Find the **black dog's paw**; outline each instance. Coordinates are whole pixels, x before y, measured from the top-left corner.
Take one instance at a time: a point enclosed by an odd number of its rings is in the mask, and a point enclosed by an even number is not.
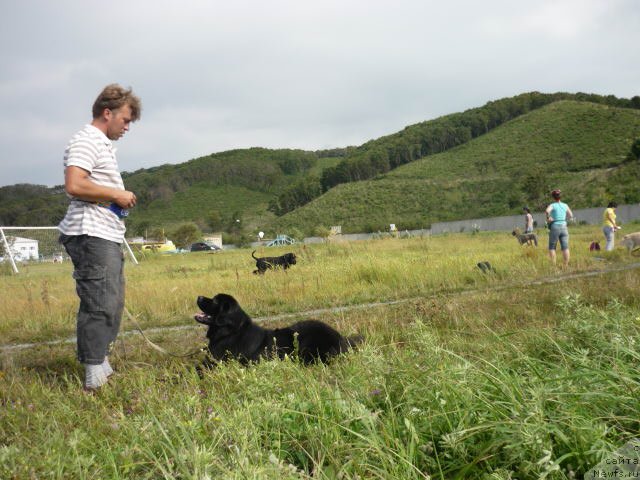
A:
[[[363,335],[359,334],[355,334],[355,335],[350,336],[345,339],[347,344],[349,348],[356,348],[362,343],[365,341],[365,337]]]
[[[206,373],[216,367],[217,367],[217,362],[208,357],[200,363],[195,366],[195,371],[201,381],[203,379]]]

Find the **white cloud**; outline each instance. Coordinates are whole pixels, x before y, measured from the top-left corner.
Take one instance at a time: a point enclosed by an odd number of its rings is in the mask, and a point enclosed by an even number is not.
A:
[[[513,3],[509,6],[502,5],[506,8],[495,9],[481,18],[482,29],[485,34],[506,37],[529,35],[534,35],[559,41],[575,39],[593,33],[598,27],[602,19],[607,13],[612,3],[605,0],[546,0],[523,3]]]
[[[60,183],[59,159],[69,137],[89,119],[92,100],[104,85],[116,81],[133,87],[143,100],[143,117],[118,144],[123,171],[181,161],[222,150],[252,146],[316,149],[357,144],[401,129],[407,125],[527,91],[579,91],[626,96],[636,95],[640,66],[627,55],[640,40],[640,5],[634,0],[535,0],[530,2],[490,1],[370,0],[307,2],[292,0],[217,2],[186,0],[182,2],[113,0],[106,6],[93,2],[26,0],[5,4],[0,21],[0,108],[0,164],[2,168],[1,183]]]

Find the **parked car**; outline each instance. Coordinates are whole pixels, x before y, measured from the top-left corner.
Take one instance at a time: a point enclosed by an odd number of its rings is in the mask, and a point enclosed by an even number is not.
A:
[[[163,243],[147,243],[142,245],[141,249],[143,252],[166,253],[175,253],[176,247],[174,243],[170,240],[167,240]]]
[[[217,251],[222,249],[218,246],[211,244],[203,242],[197,242],[192,244],[191,243],[190,250],[191,252],[202,251]]]

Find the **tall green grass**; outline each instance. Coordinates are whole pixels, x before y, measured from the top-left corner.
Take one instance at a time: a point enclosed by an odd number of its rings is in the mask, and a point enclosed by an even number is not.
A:
[[[451,344],[429,325],[429,318],[414,317],[404,326],[401,339],[385,343],[384,336],[396,337],[397,325],[381,323],[369,332],[366,346],[328,366],[303,367],[292,361],[271,361],[247,368],[231,363],[207,373],[200,380],[186,364],[159,359],[151,365],[130,365],[119,362],[120,376],[97,396],[82,395],[74,375],[26,370],[8,372],[3,379],[0,473],[5,478],[158,478],[482,478],[575,478],[640,432],[638,421],[638,309],[630,309],[614,301],[604,308],[595,308],[576,296],[566,296],[554,306],[562,321],[543,332],[523,329],[520,338],[502,337],[496,332],[484,334],[472,352]]]
[[[194,310],[192,294],[225,291],[237,296],[246,310],[254,316],[373,301],[405,299],[399,304],[327,312],[320,317],[346,334],[361,332],[367,339],[362,347],[326,365],[302,366],[292,359],[265,362],[245,368],[233,361],[198,376],[194,368],[202,357],[180,360],[160,355],[137,337],[121,335],[111,360],[118,373],[96,396],[81,393],[81,372],[74,359],[74,345],[53,345],[1,354],[0,363],[0,478],[233,479],[423,479],[427,478],[562,479],[578,478],[640,432],[638,397],[640,388],[638,335],[640,327],[639,275],[631,270],[552,283],[530,283],[537,278],[557,279],[563,272],[551,268],[543,252],[522,249],[503,233],[326,245],[301,250],[301,262],[288,272],[257,277],[240,270],[247,252],[147,259],[138,268],[128,267],[130,307],[147,326],[195,323],[186,312]],[[189,351],[204,340],[203,328],[156,333],[153,338],[175,352]],[[27,276],[6,278],[16,293],[23,284],[32,289],[32,300],[21,305],[27,310],[35,307],[44,276],[33,268]],[[604,263],[578,248],[593,232],[574,230],[575,273]],[[16,311],[24,321],[4,329],[4,335],[20,338],[23,325],[45,338],[43,331],[31,326],[47,316],[43,306],[37,315]],[[498,272],[489,276],[475,271],[475,260],[489,259]],[[67,302],[56,282],[50,281],[49,293]],[[603,262],[612,266],[627,260],[622,255]],[[73,313],[69,312],[67,333],[73,329]],[[60,310],[58,303],[50,302],[51,313]]]
[[[289,273],[271,272],[264,276],[252,275],[256,263],[246,249],[211,254],[206,252],[180,255],[153,255],[142,258],[139,266],[127,265],[127,307],[144,326],[173,326],[190,323],[197,295],[226,292],[238,297],[253,315],[263,316],[329,307],[431,295],[491,285],[497,282],[514,282],[543,277],[554,272],[547,258],[545,248],[529,249],[519,247],[513,237],[504,232],[482,233],[474,235],[458,235],[299,246],[269,249],[269,255],[293,250],[298,254],[299,262]],[[20,275],[5,274],[2,278],[0,336],[4,343],[43,341],[73,335],[77,302],[70,264],[37,264],[24,267]],[[601,267],[604,263],[588,253],[588,244],[597,232],[595,227],[577,227],[572,229],[573,255],[571,270],[576,272]],[[496,269],[496,275],[483,275],[476,267],[477,261],[490,261]],[[618,261],[632,261],[629,257],[618,255]],[[125,322],[124,328],[133,328]],[[42,320],[33,322],[34,316]]]

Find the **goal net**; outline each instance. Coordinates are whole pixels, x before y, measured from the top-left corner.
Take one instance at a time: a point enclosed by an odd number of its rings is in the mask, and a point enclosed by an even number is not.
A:
[[[60,233],[57,227],[0,227],[0,263],[10,263],[14,272],[19,273],[20,266],[26,263],[60,263],[70,261],[65,249],[58,241]],[[125,239],[124,245],[134,263],[138,263],[128,244]]]

